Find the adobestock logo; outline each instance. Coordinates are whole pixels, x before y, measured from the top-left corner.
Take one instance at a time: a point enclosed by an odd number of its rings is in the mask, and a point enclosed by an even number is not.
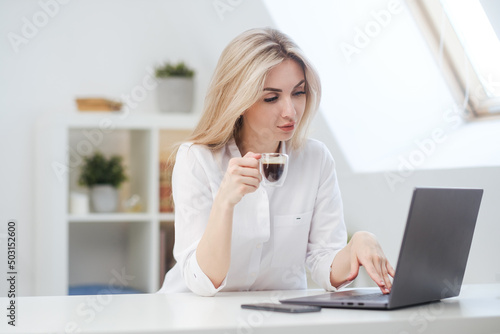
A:
[[[222,22],[225,18],[225,13],[234,11],[234,10],[242,4],[243,0],[214,0],[212,3],[215,11]]]
[[[394,192],[397,184],[405,182],[407,178],[413,175],[417,168],[424,165],[427,160],[434,154],[439,145],[447,141],[448,137],[444,128],[442,127],[437,127],[432,130],[430,136],[413,142],[417,147],[415,148],[406,156],[399,155],[398,157],[399,163],[397,167],[397,171],[385,172],[384,175],[386,182],[392,192]],[[463,109],[456,105],[444,111],[443,116],[442,116],[449,129],[456,129],[462,122]]]
[[[373,10],[370,12],[370,16],[374,19],[366,23],[362,30],[358,25],[354,29],[355,34],[352,43],[343,42],[339,44],[340,49],[348,63],[352,63],[352,57],[356,54],[360,54],[362,50],[369,46],[373,39],[379,36],[384,28],[388,26],[391,23],[393,15],[396,15],[402,12],[401,4],[399,0],[392,0],[388,2],[387,9],[382,9],[377,11]]]
[[[484,99],[488,98],[488,93],[495,96],[500,96],[500,80],[494,77],[493,73],[488,73],[487,76],[482,78],[483,80],[483,85],[481,85],[472,90],[475,97],[479,99]]]
[[[37,11],[32,15],[31,20],[25,16],[20,20],[23,22],[20,33],[8,32],[7,37],[15,53],[18,53],[21,45],[27,45],[32,39],[38,35],[39,31],[49,23],[50,19],[54,18],[60,11],[60,5],[65,5],[71,0],[40,0],[38,3],[41,9]]]

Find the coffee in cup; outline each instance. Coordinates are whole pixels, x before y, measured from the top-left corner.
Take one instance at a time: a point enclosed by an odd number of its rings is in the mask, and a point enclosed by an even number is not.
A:
[[[286,177],[288,164],[288,157],[286,154],[278,153],[262,153],[260,161],[260,169],[262,177],[262,181],[264,185],[275,186],[282,186]]]

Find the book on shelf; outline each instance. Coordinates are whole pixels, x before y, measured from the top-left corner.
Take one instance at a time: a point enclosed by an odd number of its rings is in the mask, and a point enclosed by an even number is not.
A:
[[[173,164],[166,161],[160,162],[159,191],[159,200],[160,212],[174,212],[174,204],[172,194],[172,185],[171,180],[172,176]]]

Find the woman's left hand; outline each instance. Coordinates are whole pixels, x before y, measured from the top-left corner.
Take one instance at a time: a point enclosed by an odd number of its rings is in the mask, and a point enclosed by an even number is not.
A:
[[[375,236],[371,233],[362,231],[363,232],[356,232],[352,237],[350,242],[350,261],[351,267],[348,279],[350,281],[354,280],[358,275],[360,266],[364,266],[368,274],[371,278],[380,288],[383,293],[389,293],[392,286],[389,276],[394,277],[395,273],[393,268],[386,258]]]

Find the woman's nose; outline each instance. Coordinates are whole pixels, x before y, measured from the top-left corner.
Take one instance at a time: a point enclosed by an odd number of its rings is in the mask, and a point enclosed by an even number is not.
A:
[[[295,107],[291,99],[285,99],[281,114],[282,117],[285,118],[289,118],[294,119],[296,114]]]

